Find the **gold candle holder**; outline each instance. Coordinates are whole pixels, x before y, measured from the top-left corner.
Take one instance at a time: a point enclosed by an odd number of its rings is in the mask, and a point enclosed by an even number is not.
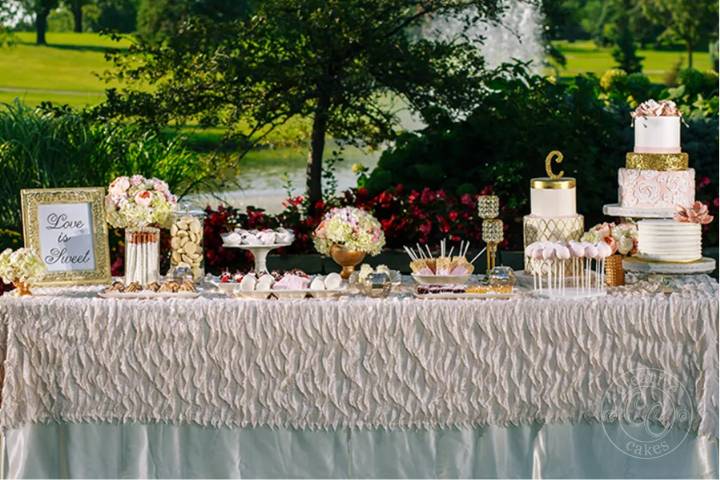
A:
[[[488,272],[495,267],[497,250],[498,244],[502,242],[504,238],[503,229],[503,222],[499,219],[484,219],[482,226],[482,238],[487,244],[487,270]]]
[[[492,219],[496,218],[499,214],[499,197],[492,195],[480,195],[478,198],[478,212],[480,217],[484,219]]]

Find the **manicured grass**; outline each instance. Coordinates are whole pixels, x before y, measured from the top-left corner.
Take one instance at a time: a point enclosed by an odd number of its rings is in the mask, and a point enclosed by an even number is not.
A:
[[[61,104],[66,103],[76,107],[99,103],[108,85],[96,76],[112,67],[104,58],[104,51],[109,48],[125,48],[129,43],[128,39],[117,43],[107,37],[91,33],[47,33],[48,46],[36,46],[34,32],[20,32],[15,34],[16,43],[12,46],[0,48],[0,101],[7,102],[17,97],[29,104],[34,105],[46,100]],[[600,48],[590,41],[567,42],[561,41],[555,43],[567,58],[567,67],[558,71],[564,77],[590,72],[600,76],[608,69],[615,67],[610,48]],[[642,50],[638,53],[645,58],[643,63],[646,74],[655,82],[664,82],[667,73],[680,61],[686,62],[684,51],[664,51]],[[694,53],[694,65],[701,70],[710,68],[709,53],[705,51]]]
[[[591,41],[579,41],[573,42],[559,41],[554,43],[565,56],[567,60],[566,68],[560,68],[559,73],[562,77],[573,76],[583,73],[591,72],[599,76],[609,69],[616,66],[611,53],[612,49],[598,47]],[[644,57],[643,64],[643,72],[654,82],[663,83],[668,72],[681,60],[683,66],[687,66],[687,59],[684,51],[639,50],[638,55]],[[706,50],[702,52],[694,52],[693,58],[694,68],[705,70],[711,68],[709,54]]]
[[[103,55],[108,48],[122,48],[128,45],[127,41],[115,42],[98,34],[47,33],[48,46],[36,46],[34,33],[20,32],[15,35],[16,44],[0,48],[0,101],[7,102],[19,98],[29,104],[33,105],[45,100],[61,104],[66,103],[77,107],[100,102],[104,95],[104,89],[110,86],[96,76],[111,67]]]

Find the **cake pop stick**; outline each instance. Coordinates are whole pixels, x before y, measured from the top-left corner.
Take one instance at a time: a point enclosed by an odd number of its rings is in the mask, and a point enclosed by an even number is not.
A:
[[[560,259],[560,287],[562,293],[565,289],[565,277],[566,261],[571,258],[571,253],[568,247],[561,245],[557,245],[555,249],[557,257]]]
[[[605,289],[605,281],[604,277],[605,273],[605,264],[606,258],[613,254],[612,249],[606,242],[601,242],[598,247],[598,255],[601,260],[600,273],[600,288]]]
[[[484,254],[487,248],[488,247],[483,248],[470,262],[472,264],[483,254]]]
[[[552,261],[555,257],[555,248],[551,245],[546,245],[543,250],[543,260],[550,260],[550,262],[547,262],[549,267],[547,271],[548,277],[548,286],[551,291],[553,288],[553,263]]]

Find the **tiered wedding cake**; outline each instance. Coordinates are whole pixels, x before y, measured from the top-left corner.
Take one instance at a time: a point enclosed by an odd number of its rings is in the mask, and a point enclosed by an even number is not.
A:
[[[563,159],[562,153],[554,151],[549,153],[545,160],[545,166],[548,177],[535,178],[531,179],[530,200],[531,214],[523,217],[524,240],[524,248],[537,241],[548,241],[555,242],[575,240],[579,240],[584,231],[584,220],[582,215],[577,214],[576,207],[576,182],[574,178],[564,177],[564,171],[554,175],[551,168],[553,157],[557,163],[561,163]],[[525,272],[532,273],[535,269],[534,260],[525,258]]]
[[[638,257],[649,261],[664,262],[692,262],[702,257],[700,224],[687,221],[688,215],[676,217],[677,209],[685,210],[694,208],[695,188],[695,171],[688,167],[688,155],[682,152],[680,139],[681,115],[674,102],[649,100],[641,104],[633,113],[635,140],[634,151],[626,155],[626,168],[620,168],[618,174],[619,192],[619,204],[606,206],[605,213],[624,217],[641,218],[638,222]]]

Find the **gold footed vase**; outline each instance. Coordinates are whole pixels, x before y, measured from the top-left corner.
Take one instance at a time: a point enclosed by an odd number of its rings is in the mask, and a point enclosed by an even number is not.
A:
[[[612,287],[625,285],[624,272],[622,262],[623,257],[621,255],[615,254],[606,258],[605,263],[605,271],[606,285]]]
[[[337,245],[333,245],[330,249],[330,255],[335,262],[342,267],[341,276],[344,280],[347,280],[353,272],[356,265],[360,264],[364,259],[366,254],[363,252],[348,250],[341,246]]]
[[[15,287],[15,291],[17,296],[28,296],[32,295],[30,288],[28,283],[21,281],[17,280],[12,283]]]

